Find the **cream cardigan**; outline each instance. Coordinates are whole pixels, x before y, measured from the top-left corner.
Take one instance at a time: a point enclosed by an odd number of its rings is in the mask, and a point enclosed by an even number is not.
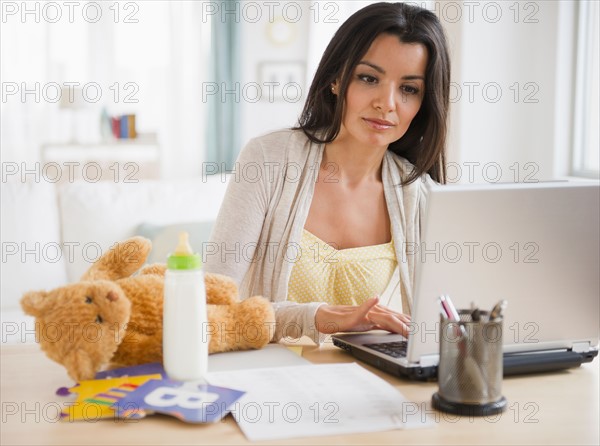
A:
[[[304,304],[286,301],[289,278],[295,259],[300,255],[299,244],[312,199],[316,179],[323,154],[324,145],[312,143],[301,130],[280,130],[251,140],[240,153],[208,245],[204,252],[206,272],[225,274],[233,278],[239,286],[241,299],[260,294],[273,302],[276,316],[275,342],[285,336],[295,338],[305,335],[319,343],[323,338],[315,329],[315,314],[321,302]],[[411,314],[415,266],[418,257],[413,254],[420,243],[420,217],[424,214],[426,184],[432,181],[428,175],[406,186],[401,186],[401,180],[414,168],[408,161],[388,151],[383,158],[382,177],[386,202],[391,222],[391,230],[396,250],[401,307],[404,313]]]

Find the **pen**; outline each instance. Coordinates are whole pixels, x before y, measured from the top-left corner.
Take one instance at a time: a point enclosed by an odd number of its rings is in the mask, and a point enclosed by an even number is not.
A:
[[[440,310],[442,314],[446,319],[457,323],[458,331],[457,329],[457,335],[466,335],[466,331],[463,325],[460,324],[460,318],[457,311],[448,295],[441,295],[438,300],[441,306]],[[459,329],[460,333],[458,333]]]
[[[452,301],[448,295],[446,294],[444,297],[444,302],[448,308],[448,310],[452,316],[452,320],[457,321],[455,322],[460,322],[460,316],[458,315],[458,311],[456,311],[456,308],[452,302]]]
[[[440,295],[438,299],[438,301],[440,305],[440,312],[442,316],[445,320],[453,320],[453,316],[445,300],[445,296],[444,295]]]
[[[480,311],[478,307],[477,308],[473,302],[471,304],[471,317],[473,322],[479,322],[480,320]]]
[[[449,295],[444,295],[445,300],[444,301],[447,305],[451,314],[452,314],[454,322],[455,321],[460,321],[460,318],[456,309],[451,300]]]
[[[505,300],[501,300],[495,305],[490,313],[489,319],[491,323],[492,322],[503,318],[503,313],[507,305],[507,301]]]
[[[454,317],[450,309],[448,304],[445,299],[445,295],[443,295],[439,297],[439,301],[441,306],[441,310],[442,310],[444,314],[446,319],[453,321]]]
[[[488,396],[488,386],[483,376],[483,373],[481,368],[475,359],[467,354],[464,358],[463,364],[466,374],[471,378],[470,382],[476,388],[478,393],[483,400],[487,400]]]

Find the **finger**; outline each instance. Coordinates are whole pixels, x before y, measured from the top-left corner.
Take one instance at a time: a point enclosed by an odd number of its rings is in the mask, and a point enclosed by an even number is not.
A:
[[[408,330],[407,328],[401,325],[392,327],[385,325],[373,325],[371,329],[372,330],[383,330],[392,333],[396,334],[400,334],[404,336],[407,336]]]
[[[351,307],[353,311],[349,316],[347,320],[350,326],[355,327],[361,327],[361,331],[369,329],[374,325],[369,318],[369,313],[374,306],[379,302],[379,298],[376,296],[368,299],[359,306]]]
[[[387,306],[383,305],[378,305],[375,307],[383,311],[386,311],[398,314],[405,314],[401,312]]]
[[[403,315],[407,317],[411,317],[410,316],[395,310],[389,307],[382,305],[377,305],[373,308],[382,311],[393,313],[397,315]]]
[[[366,315],[372,308],[376,307],[379,302],[379,300],[378,296],[373,297],[368,299],[359,306],[357,307],[358,311],[359,314]]]
[[[403,313],[393,310],[387,307],[379,306],[381,305],[377,305],[373,307],[372,311],[375,311],[380,313],[384,313],[395,314],[393,315],[399,316],[404,315]],[[406,316],[410,317],[411,316],[405,315]]]
[[[410,315],[407,315],[390,309],[386,307],[382,307],[378,305],[374,307],[373,307],[371,311],[371,313],[377,313],[382,315],[385,314],[391,314],[406,322],[410,322],[411,318]]]
[[[370,320],[377,326],[382,329],[392,332],[401,334],[404,336],[408,335],[409,330],[408,323],[392,314],[388,313],[389,314],[372,314]]]

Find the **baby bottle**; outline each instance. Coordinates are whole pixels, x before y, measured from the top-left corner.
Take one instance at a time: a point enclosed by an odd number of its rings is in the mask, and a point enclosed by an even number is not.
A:
[[[163,358],[165,371],[171,379],[186,381],[203,379],[207,371],[209,336],[207,324],[207,316],[205,286],[201,258],[199,254],[193,252],[189,244],[187,232],[181,232],[179,236],[179,242],[174,252],[168,256],[165,278],[163,316]]]

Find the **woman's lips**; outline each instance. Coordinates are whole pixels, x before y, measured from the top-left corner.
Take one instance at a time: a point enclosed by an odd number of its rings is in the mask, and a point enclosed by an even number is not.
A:
[[[371,127],[378,130],[385,130],[394,127],[395,124],[389,121],[381,120],[377,119],[363,118],[364,121]]]

